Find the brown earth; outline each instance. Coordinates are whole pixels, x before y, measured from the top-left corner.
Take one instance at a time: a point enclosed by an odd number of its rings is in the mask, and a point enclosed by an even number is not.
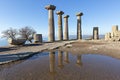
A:
[[[110,56],[115,58],[119,58],[120,60],[120,42],[116,42],[102,41],[97,40],[99,41],[94,41],[90,40],[92,41],[78,41],[74,42],[71,44],[69,44],[58,49],[60,50],[69,52],[75,54],[98,54]]]

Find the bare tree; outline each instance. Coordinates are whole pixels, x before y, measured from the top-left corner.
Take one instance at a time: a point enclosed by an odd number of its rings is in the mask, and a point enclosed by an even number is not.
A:
[[[33,35],[37,32],[35,30],[30,27],[26,26],[26,27],[19,29],[19,34],[20,34],[22,38],[24,38],[32,43]]]
[[[2,32],[2,34],[3,36],[2,37],[10,38],[14,40],[18,38],[19,39],[21,37],[22,39],[26,39],[26,41],[28,40],[29,41],[32,43],[33,36],[37,32],[32,28],[27,26],[26,27],[19,29],[19,32],[16,29],[13,29],[13,28],[8,29]],[[19,36],[20,36],[20,37]],[[18,37],[19,37],[19,38]]]
[[[16,39],[16,37],[18,33],[16,29],[11,28],[9,29],[8,29],[2,32],[3,35],[1,36],[4,37],[9,38]]]

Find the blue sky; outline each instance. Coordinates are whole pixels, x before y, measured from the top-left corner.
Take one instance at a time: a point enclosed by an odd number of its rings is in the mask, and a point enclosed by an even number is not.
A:
[[[54,11],[55,21],[55,31],[57,36],[57,18],[56,11],[61,10],[65,13],[63,16],[67,14],[68,15],[70,15],[69,20],[69,34],[77,35],[76,34],[77,24],[76,13],[79,12],[83,12],[84,14],[82,17],[82,33],[84,34],[88,34],[92,35],[92,28],[98,26],[100,30],[99,29],[100,34],[105,34],[106,32],[110,32],[113,25],[117,25],[120,26],[120,0],[0,0],[0,33],[5,30],[11,27],[13,28],[17,28],[17,29],[21,28],[25,26],[30,26],[33,28],[39,33],[43,34],[43,36],[47,36],[48,34],[48,12],[45,8],[46,5],[51,4],[56,6],[56,10]]]

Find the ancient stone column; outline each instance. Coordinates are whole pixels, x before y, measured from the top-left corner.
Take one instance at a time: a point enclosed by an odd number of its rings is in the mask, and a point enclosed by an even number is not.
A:
[[[94,40],[98,40],[99,38],[99,31],[98,27],[93,27],[93,38]]]
[[[112,37],[113,38],[117,36],[116,34],[118,31],[118,25],[116,25],[112,26],[111,38]]]
[[[52,5],[49,5],[44,8],[48,10],[48,19],[49,25],[48,38],[49,43],[50,42],[54,42],[55,41],[55,37],[54,24],[54,12],[53,11],[55,10],[56,6]]]
[[[106,34],[108,34],[108,37],[107,35],[109,41],[110,39],[111,41],[111,33],[110,32]]]
[[[82,66],[82,64],[81,55],[77,55],[77,59],[76,64],[80,66]]]
[[[49,61],[50,67],[50,73],[54,74],[55,72],[55,52],[50,52],[49,55],[49,59],[50,63]]]
[[[105,40],[111,40],[111,33],[109,32],[110,33],[106,33],[105,36]]]
[[[65,13],[62,11],[57,11],[56,13],[58,16],[58,40],[61,40],[59,41],[63,40],[63,34],[62,21],[62,15]]]
[[[84,14],[80,12],[81,13],[78,13],[76,14],[77,18],[77,39],[82,39],[82,35],[81,22],[81,16]]]
[[[64,52],[64,57],[65,55],[64,59],[65,57],[64,61],[67,63],[69,63],[69,56],[68,52]]]
[[[42,34],[34,34],[34,43],[42,43]]]
[[[105,40],[108,40],[108,33],[106,33],[105,36]]]
[[[64,40],[69,40],[69,35],[68,32],[69,34],[68,29],[68,19],[69,15],[65,15],[67,16],[64,16]]]
[[[58,51],[58,67],[62,69],[64,67],[63,62],[63,55],[62,51]]]
[[[112,32],[114,32],[118,31],[118,25],[114,25],[113,27],[112,25]]]

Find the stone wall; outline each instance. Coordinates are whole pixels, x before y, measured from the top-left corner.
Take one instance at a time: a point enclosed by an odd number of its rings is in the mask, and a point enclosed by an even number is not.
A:
[[[112,26],[112,31],[108,33],[105,34],[105,40],[118,41],[120,41],[120,32],[118,28],[118,25],[114,25],[116,26]]]

